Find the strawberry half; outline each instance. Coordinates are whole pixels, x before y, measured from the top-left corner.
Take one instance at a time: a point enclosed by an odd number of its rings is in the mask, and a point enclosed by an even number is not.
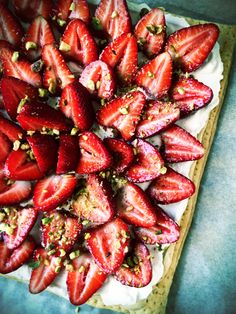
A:
[[[20,102],[25,100],[28,101],[34,101],[38,99],[38,90],[33,86],[24,81],[21,80],[17,78],[11,77],[3,77],[1,81],[0,82],[0,89],[2,94],[4,105],[5,108],[7,112],[11,119],[15,120],[17,115],[17,110],[20,103]]]
[[[111,68],[105,63],[101,61],[94,61],[85,68],[81,74],[80,81],[81,84],[86,87],[91,94],[98,97],[106,99],[110,99],[114,94],[116,86],[115,77],[113,72]]]
[[[159,208],[156,208],[157,223],[155,226],[148,228],[136,228],[135,231],[136,236],[144,243],[153,245],[154,244],[167,244],[176,242],[179,238],[180,232],[180,228],[176,222],[167,215],[164,211]]]
[[[173,86],[171,93],[172,98],[180,110],[182,116],[186,115],[200,109],[209,104],[213,97],[213,93],[211,88],[207,86],[193,78],[180,78]]]
[[[116,206],[118,210],[118,215],[126,222],[135,226],[148,227],[154,226],[156,222],[156,218],[152,204],[148,197],[142,189],[133,183],[129,182],[123,186],[118,192],[116,199]]]
[[[193,182],[184,176],[179,173],[168,167],[166,173],[160,176],[153,181],[147,190],[148,195],[154,199],[160,204],[168,204],[178,202],[189,197],[195,193],[195,187]]]
[[[103,31],[109,38],[113,40],[118,37],[124,33],[131,32],[132,29],[131,20],[128,9],[127,4],[125,0],[101,0],[97,8],[95,13],[95,17],[93,20],[93,25],[97,31]]]
[[[132,248],[132,253],[127,256],[124,261],[122,265],[115,273],[115,279],[122,283],[124,285],[139,288],[147,286],[150,282],[152,278],[152,265],[150,259],[150,253],[147,247],[144,244],[136,242]]]
[[[54,281],[63,265],[62,264],[62,260],[59,260],[58,257],[50,256],[48,255],[46,250],[42,248],[39,248],[35,250],[34,255],[34,264],[33,262],[34,267],[32,271],[30,279],[29,288],[30,293],[35,294],[39,293],[44,290]]]
[[[0,114],[0,132],[1,132],[6,135],[11,142],[19,141],[20,140],[24,137],[24,133],[20,126],[17,125],[13,122],[5,118]]]
[[[106,138],[105,137],[104,142],[110,151],[111,151],[113,158],[112,168],[114,169],[119,173],[121,173],[129,167],[133,161],[134,157],[133,149],[131,145],[128,144],[124,141],[119,139],[111,138]]]
[[[27,262],[32,255],[35,247],[35,243],[32,237],[28,237],[19,247],[13,250],[9,249],[5,243],[4,242],[0,242],[0,273],[4,274],[12,272],[19,268],[26,262]]]
[[[171,57],[169,53],[165,52],[165,53],[160,54],[156,57],[143,66],[138,72],[136,76],[136,83],[140,86],[144,87],[147,91],[149,93],[157,98],[160,98],[166,95],[171,85],[172,69],[172,61]]]
[[[74,76],[69,69],[63,57],[57,48],[54,44],[48,44],[43,47],[42,52],[42,59],[44,63],[45,67],[45,68],[43,76],[43,85],[48,89],[51,94],[55,94],[58,91],[74,81]]]
[[[72,270],[69,270],[67,276],[67,288],[70,300],[71,303],[75,305],[80,305],[85,303],[97,290],[101,288],[107,277],[107,275],[103,272],[101,270],[96,264],[93,260],[92,256],[88,253],[84,253],[72,261]]]
[[[0,163],[5,162],[5,160],[6,160],[8,156],[11,151],[12,145],[10,141],[6,135],[1,132],[0,133]]]
[[[11,44],[16,47],[21,43],[21,39],[23,35],[23,30],[20,23],[18,22],[16,17],[8,10],[6,5],[0,3],[0,13],[1,11],[0,20],[0,37],[1,41],[2,39],[7,41]]]
[[[123,262],[126,253],[128,249],[130,235],[128,226],[119,218],[117,218],[112,221],[107,223],[96,229],[87,234],[89,238],[87,239],[87,243],[89,250],[93,257],[96,263],[105,273],[109,274],[113,273],[118,270]]]
[[[133,182],[143,182],[147,181],[152,180],[157,177],[161,174],[161,170],[164,165],[164,161],[162,159],[160,154],[156,148],[152,145],[144,140],[139,139],[134,141],[135,148],[136,154],[136,160],[130,167],[126,172],[126,175],[129,180]]]
[[[136,38],[130,33],[125,33],[120,36],[113,41],[105,47],[100,56],[100,60],[108,64],[111,68],[115,68],[115,72],[117,73],[119,79],[124,83],[131,83],[134,79],[137,70],[138,62],[138,50]]]
[[[19,17],[24,21],[28,22],[40,15],[46,19],[48,19],[50,15],[52,7],[52,1],[44,0],[23,0],[25,1],[19,0],[12,0],[13,7],[17,16],[21,16]]]
[[[76,177],[73,175],[52,175],[37,182],[35,186],[33,198],[34,204],[36,208],[42,211],[49,211],[64,203],[72,194],[76,186]]]
[[[188,132],[177,125],[173,125],[173,126],[169,128],[161,134],[161,138],[163,142],[163,155],[166,161],[172,163],[195,160],[202,158],[204,154],[204,148],[200,142]]]
[[[95,41],[93,37],[88,28],[84,22],[78,19],[73,19],[67,26],[62,36],[60,45],[59,49],[63,54],[66,58],[71,59],[85,66],[89,65],[92,62],[98,60],[98,55],[97,46]]]
[[[97,175],[89,175],[86,182],[85,188],[79,191],[78,195],[75,199],[73,203],[73,208],[75,213],[80,219],[84,219],[96,223],[101,224],[105,223],[113,218],[115,212],[115,208],[113,198],[112,191],[110,187],[106,181],[102,179]]]
[[[30,63],[26,60],[22,58],[19,58],[19,53],[11,49],[7,48],[1,48],[0,51],[0,61],[2,65],[4,75],[7,76],[11,76],[17,78],[26,82],[36,87],[40,87],[41,85],[41,78],[40,74],[33,71]]]
[[[76,80],[69,84],[63,89],[59,105],[61,110],[65,115],[67,117],[72,119],[76,127],[81,131],[87,130],[92,126],[93,122],[94,114],[89,92],[87,90],[78,80]]]
[[[179,30],[170,35],[167,41],[165,49],[167,51],[171,54],[172,58],[175,62],[178,65],[185,71],[190,72],[194,71],[201,66],[206,59],[213,48],[218,38],[219,34],[219,29],[216,24],[208,23],[210,24],[193,25]]]
[[[139,91],[135,91],[127,94],[122,97],[118,97],[112,100],[99,110],[97,114],[97,119],[99,124],[109,127],[114,127],[120,131],[122,137],[126,140],[130,140],[134,136],[137,124],[139,123],[141,113],[146,101],[145,95]]]
[[[82,229],[82,225],[79,223],[77,218],[69,216],[65,212],[53,210],[43,216],[42,221],[42,244],[45,248],[49,255],[61,256],[70,250],[77,240],[80,233]]]
[[[150,58],[154,57],[159,54],[163,47],[166,35],[166,25],[164,11],[158,8],[154,8],[151,10],[139,20],[135,27],[134,33],[137,39],[139,46],[144,53]]]
[[[85,174],[92,173],[104,170],[110,167],[112,163],[112,157],[110,153],[100,138],[95,134],[91,132],[83,132],[79,137],[79,143],[81,154],[77,167],[76,172],[80,174]]]
[[[1,216],[4,217],[0,225],[0,229],[4,230],[3,237],[5,242],[8,249],[13,250],[20,246],[26,238],[34,225],[36,221],[37,217],[37,210],[33,208],[6,208],[1,212]]]
[[[149,137],[165,129],[170,125],[179,119],[180,114],[180,110],[174,103],[168,102],[154,101],[150,101],[147,106],[144,114],[140,122],[137,127],[136,132],[136,136],[142,138]]]

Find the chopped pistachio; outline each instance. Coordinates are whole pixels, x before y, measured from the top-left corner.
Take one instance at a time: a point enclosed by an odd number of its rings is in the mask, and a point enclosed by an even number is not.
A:
[[[41,262],[39,258],[37,261],[30,261],[28,264],[29,267],[33,269],[35,269],[39,267]]]
[[[12,56],[11,60],[13,61],[11,62],[17,62],[19,58],[19,52],[17,51],[15,51]]]
[[[160,34],[163,30],[163,26],[161,25],[157,25],[151,24],[153,25],[147,25],[146,27],[148,31],[154,35]]]
[[[73,265],[69,264],[65,265],[66,270],[71,272],[75,270],[74,269]]]
[[[39,97],[44,98],[49,96],[48,90],[47,90],[43,88],[39,88],[38,91]]]
[[[96,89],[98,90],[100,87],[101,83],[102,82],[98,81],[96,83]]]
[[[75,313],[79,313],[80,309],[81,308],[77,307],[75,309]]]
[[[56,90],[56,80],[52,78],[49,78],[48,81],[49,86],[48,89],[51,94],[55,94]]]
[[[38,60],[32,64],[31,68],[33,72],[37,72],[36,73],[41,71],[43,67],[44,63],[43,60],[39,59],[41,60]]]
[[[105,104],[105,99],[102,98],[101,101],[101,105],[104,106]]]
[[[132,206],[128,206],[126,209],[126,211],[131,211],[135,208]]]
[[[158,235],[162,234],[162,230],[160,229],[156,231],[155,234]]]
[[[59,273],[61,269],[61,266],[56,266],[55,271],[57,273]]]
[[[79,256],[80,255],[80,251],[78,250],[71,252],[69,256],[70,259],[72,260]]]
[[[50,224],[50,222],[51,222],[53,218],[49,217],[45,217],[43,218],[42,219],[42,224],[45,225]]]
[[[50,264],[49,260],[47,259],[44,260],[44,265],[47,266],[51,265]]]
[[[55,254],[57,252],[55,251],[57,250],[53,249],[49,251],[48,252],[49,257],[50,256]]]
[[[13,228],[7,224],[5,223],[1,223],[0,226],[0,231],[2,231],[6,232],[7,235],[12,235],[14,232],[14,228]]]
[[[17,113],[20,113],[23,107],[29,100],[29,98],[27,94],[23,99],[21,99],[17,108]]]
[[[60,251],[60,257],[64,257],[66,255],[66,251],[63,249],[58,250]]]
[[[6,215],[5,213],[1,212],[0,213],[0,221],[1,223],[4,219]]]
[[[178,86],[177,91],[180,95],[184,95],[185,93],[185,92],[184,88],[180,87],[179,88]]]
[[[74,2],[72,2],[69,9],[71,11],[75,11],[75,9],[76,7]]]
[[[66,21],[62,19],[58,18],[57,17],[57,22],[59,26],[63,27],[66,23]]]
[[[147,74],[147,76],[151,78],[155,78],[155,76],[152,72],[148,71]]]
[[[90,233],[85,233],[84,238],[86,240],[90,238],[91,237]]]
[[[84,135],[82,136],[83,140],[87,141],[88,140],[88,136]]]
[[[92,17],[92,27],[97,30],[102,30],[102,25],[100,21],[97,17]]]
[[[55,264],[58,266],[60,266],[62,259],[61,257],[57,257],[55,260]]]
[[[60,44],[59,49],[60,51],[67,52],[71,50],[71,46],[65,42],[63,41],[61,41]]]
[[[37,49],[37,44],[36,43],[31,41],[27,41],[25,45],[25,47],[27,51],[31,49]]]
[[[86,225],[89,224],[89,220],[83,220],[82,223],[82,225]]]
[[[94,91],[95,89],[95,84],[93,80],[88,80],[87,82],[87,86],[90,90]]]
[[[74,127],[74,129],[73,127],[70,133],[72,136],[76,135],[78,132],[79,131],[78,128]]]
[[[21,144],[20,148],[23,150],[26,150],[30,148],[29,144],[25,143]]]
[[[56,129],[51,130],[53,131],[53,134],[58,135],[60,134],[60,131]]]
[[[162,174],[165,174],[167,171],[167,169],[164,165],[160,170],[161,175]]]
[[[127,108],[123,107],[121,108],[119,108],[119,112],[124,115],[127,115],[129,112]]]
[[[15,140],[17,141],[14,141],[13,146],[13,150],[16,151],[19,149],[21,144],[19,140]]]
[[[111,17],[113,19],[119,16],[118,10],[117,12],[116,10],[112,12]]]
[[[82,273],[85,269],[84,265],[81,265],[78,271],[80,272],[78,273]]]

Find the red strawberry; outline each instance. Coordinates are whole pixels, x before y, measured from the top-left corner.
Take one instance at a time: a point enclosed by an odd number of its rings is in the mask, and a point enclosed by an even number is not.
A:
[[[128,10],[126,0],[101,0],[99,5],[96,10],[95,14],[94,25],[97,30],[102,30],[109,38],[113,40],[118,37],[124,33],[131,32],[132,27],[131,23],[131,19]]]
[[[165,49],[167,51],[171,54],[172,58],[184,71],[191,72],[199,68],[206,59],[214,46],[218,38],[219,34],[219,29],[217,25],[212,23],[208,24],[195,25],[183,28],[170,35],[167,41]]]
[[[145,88],[147,92],[153,95],[158,98],[160,98],[166,95],[171,85],[172,69],[172,61],[171,57],[169,53],[166,52],[159,55],[150,61],[141,68],[137,74],[136,79],[137,84]]]
[[[70,250],[77,240],[80,233],[82,229],[82,224],[78,223],[78,219],[70,216],[63,212],[54,210],[46,213],[42,219],[42,244],[50,255],[61,256]]]
[[[84,174],[92,173],[97,172],[109,168],[112,163],[112,157],[102,141],[97,135],[91,132],[83,132],[79,137],[79,144],[81,151],[81,156],[78,163],[76,171],[77,173]]]
[[[0,163],[5,162],[5,161],[7,158],[11,150],[11,146],[12,147],[11,143],[6,135],[1,132],[0,133]]]
[[[142,119],[138,125],[136,131],[136,136],[142,138],[150,137],[151,136],[165,129],[171,124],[175,122],[175,121],[179,119],[180,112],[179,108],[176,107],[176,105],[170,102],[152,101],[150,101],[146,109],[145,114],[142,118]]]
[[[53,20],[56,20],[59,26],[63,27],[65,25],[69,15],[72,10],[70,10],[71,5],[73,1],[74,0],[58,0],[54,8],[53,7],[53,11],[54,17],[53,15]]]
[[[140,119],[140,116],[146,100],[145,96],[142,92],[138,91],[134,91],[127,94],[122,97],[116,98],[109,102],[97,112],[97,117],[99,124],[110,127],[114,127],[119,130],[122,136],[126,140],[130,140],[135,133],[136,127]]]
[[[5,274],[14,271],[22,266],[32,255],[34,250],[35,244],[35,243],[32,237],[28,237],[19,247],[14,250],[10,250],[4,242],[0,242],[0,273]]]
[[[13,250],[20,246],[28,235],[35,223],[37,218],[37,210],[33,208],[7,208],[2,214],[4,215],[4,219],[1,222],[0,229],[3,225],[2,230],[4,231],[3,235],[4,241],[7,245],[8,249]]]
[[[76,177],[73,175],[52,175],[37,182],[35,186],[33,199],[35,207],[42,211],[49,211],[64,203],[72,194],[76,186]]]
[[[51,44],[48,44],[43,47],[42,52],[42,60],[44,61],[45,67],[44,73],[43,76],[43,85],[48,89],[50,93],[54,94],[59,90],[64,88],[65,86],[74,81],[74,76],[69,69],[63,57],[55,45]]]
[[[126,175],[129,180],[133,182],[143,182],[147,181],[152,180],[160,175],[162,170],[161,170],[164,165],[164,161],[162,160],[161,156],[156,148],[152,145],[144,140],[139,139],[135,141],[135,148],[137,156],[136,155],[136,160],[130,167],[127,171]]]
[[[38,103],[26,103],[21,110],[17,117],[18,122],[19,122],[23,129],[30,131],[43,131],[49,129],[61,131],[65,131],[69,130],[70,126],[67,122],[67,120],[63,114],[59,111],[48,105],[44,103]]]
[[[8,42],[9,41],[4,40],[0,40],[0,49],[5,48],[11,49],[14,50],[14,49],[13,45]]]
[[[23,30],[19,22],[18,22],[16,17],[8,10],[6,5],[0,3],[0,13],[1,11],[0,20],[0,39],[6,40],[14,46],[18,46],[20,44],[22,36],[23,36]]]
[[[155,226],[148,228],[136,228],[135,233],[138,238],[143,242],[147,244],[167,244],[175,242],[179,239],[180,229],[177,223],[168,216],[164,211],[159,208],[157,208],[156,213],[157,219],[157,223]]]
[[[169,128],[161,134],[161,138],[163,142],[164,147],[164,151],[163,153],[166,161],[171,163],[187,161],[192,160],[196,160],[202,158],[204,154],[204,148],[200,142],[188,132],[177,125],[173,125],[173,126]]]
[[[73,19],[67,26],[65,30],[61,39],[61,43],[59,49],[63,54],[66,57],[80,63],[85,66],[89,65],[92,62],[98,60],[98,54],[97,47],[96,43],[91,34],[88,28],[84,22],[78,19]]]
[[[178,202],[191,196],[195,191],[195,187],[193,182],[184,176],[179,173],[168,167],[166,173],[160,176],[154,180],[148,188],[147,193],[160,204],[166,204]]]
[[[15,120],[17,115],[17,110],[21,100],[30,100],[32,101],[37,100],[38,96],[38,92],[36,88],[26,82],[13,77],[3,77],[1,81],[0,82],[0,87],[3,99],[4,105],[5,108],[8,114],[11,118],[11,119]]]
[[[97,266],[93,260],[92,256],[88,253],[84,253],[72,261],[72,269],[68,271],[67,279],[66,284],[67,282],[67,288],[70,300],[71,303],[75,305],[80,305],[86,302],[103,284],[107,277],[107,275]]]
[[[105,63],[101,61],[95,61],[88,65],[83,71],[80,78],[80,83],[86,87],[91,94],[97,96],[101,98],[107,99],[111,98],[114,94],[116,86],[115,77],[113,72],[111,68]]]
[[[147,247],[143,244],[137,242],[132,248],[132,254],[128,256],[125,260],[123,264],[115,273],[115,278],[123,284],[129,286],[139,288],[147,286],[150,282],[152,278],[152,265],[150,259],[150,253]]]
[[[26,82],[36,87],[40,87],[41,85],[41,77],[39,73],[35,73],[32,69],[31,64],[26,60],[22,58],[19,58],[19,53],[8,48],[1,48],[0,51],[0,61],[2,64],[3,72],[5,76],[11,76],[17,78]]]
[[[41,54],[42,47],[47,44],[51,44],[55,43],[55,39],[49,23],[48,22],[48,21],[41,16],[37,16],[32,22],[29,27],[23,41],[24,43],[24,47],[26,51],[26,54],[29,59],[34,61],[40,58]]]
[[[70,8],[71,8],[71,13],[70,11],[69,19],[79,19],[81,20],[87,24],[89,24],[90,20],[90,13],[88,4],[86,0],[73,0],[73,1]]]
[[[74,200],[73,205],[74,211],[76,215],[80,217],[80,219],[85,219],[95,223],[103,224],[112,219],[114,215],[115,209],[114,202],[112,196],[112,191],[109,185],[97,175],[89,175],[86,184],[85,188],[80,191],[78,197]]]
[[[20,140],[23,138],[24,134],[22,129],[17,125],[11,121],[5,118],[0,114],[0,132],[1,132],[6,135],[11,142],[16,142],[14,141]]]
[[[171,92],[171,96],[178,107],[180,109],[181,115],[186,115],[192,112],[202,108],[208,104],[212,100],[213,94],[212,89],[200,82],[193,78],[180,78],[174,85]]]
[[[104,142],[113,155],[113,161],[112,168],[114,168],[118,173],[122,173],[124,170],[130,166],[134,158],[134,155],[132,146],[128,144],[124,141],[119,139],[111,138],[107,138],[103,140],[105,141]]]
[[[47,254],[46,250],[42,248],[39,248],[35,250],[34,255],[34,262],[29,285],[29,289],[30,293],[36,294],[39,293],[44,290],[52,283],[59,273],[62,266],[62,260],[59,260],[58,257],[50,256]]]
[[[130,235],[128,226],[119,218],[117,218],[112,221],[107,223],[96,229],[87,234],[88,238],[87,243],[89,249],[96,263],[104,272],[109,274],[113,273],[118,270],[123,262],[126,253],[128,248]]]
[[[56,170],[56,174],[61,174],[69,172],[75,170],[78,162],[79,156],[79,150],[78,141],[77,137],[69,135],[70,134],[62,134],[64,135],[60,135],[60,140],[58,152],[58,158]]]
[[[84,131],[88,129],[92,126],[94,114],[89,92],[87,90],[78,80],[76,80],[65,87],[62,92],[59,105],[61,110],[65,115],[67,117],[72,119],[75,125],[80,131]]]
[[[154,8],[142,17],[136,25],[134,32],[137,39],[140,47],[149,58],[153,57],[159,54],[162,49],[165,40],[166,34],[166,28],[165,17],[164,12],[158,8]]]
[[[115,69],[120,80],[124,83],[131,83],[133,80],[137,70],[138,60],[138,50],[136,38],[130,33],[124,33],[104,48],[100,56],[100,60],[106,63],[111,67]]]
[[[156,218],[153,207],[150,200],[142,189],[133,183],[129,182],[123,186],[118,192],[116,199],[116,206],[118,210],[118,215],[125,221],[130,224],[137,226],[146,227],[150,227],[156,224]]]
[[[27,21],[28,22],[40,15],[46,19],[48,19],[50,15],[52,7],[52,1],[44,0],[23,0],[25,1],[19,0],[13,0],[12,3],[17,16],[20,16],[23,21]]]

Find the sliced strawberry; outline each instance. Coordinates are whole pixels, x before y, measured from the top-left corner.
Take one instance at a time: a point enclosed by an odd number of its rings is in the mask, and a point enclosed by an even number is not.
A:
[[[135,129],[140,119],[140,116],[146,100],[145,96],[142,92],[138,91],[134,91],[127,94],[122,97],[118,97],[109,102],[103,107],[99,110],[97,114],[98,123],[105,126],[114,127],[119,130],[122,136],[126,140],[130,140],[135,133]]]
[[[14,46],[18,46],[20,44],[22,36],[23,36],[23,30],[19,22],[18,22],[16,17],[8,10],[6,5],[0,3],[0,13],[1,11],[0,20],[0,39],[6,40]]]
[[[161,170],[164,165],[164,161],[162,160],[161,156],[156,148],[152,145],[144,140],[139,139],[134,141],[135,148],[136,154],[136,160],[130,167],[127,171],[126,175],[129,180],[133,182],[143,182],[147,181],[152,180],[157,177],[161,174]]]
[[[103,284],[107,277],[107,275],[97,266],[92,257],[89,253],[84,253],[72,261],[72,270],[69,270],[67,277],[67,288],[70,300],[71,303],[75,305],[80,305],[86,302]]]
[[[74,76],[69,69],[63,57],[55,45],[51,44],[48,44],[43,47],[42,52],[42,60],[44,61],[45,67],[44,73],[43,76],[43,85],[48,89],[50,93],[54,94],[59,90],[64,88],[65,86],[74,81]]]
[[[194,71],[201,66],[208,56],[215,44],[218,38],[219,34],[219,27],[215,24],[210,23],[208,24],[195,25],[183,28],[170,35],[167,41],[165,49],[167,51],[171,54],[173,60],[185,71],[190,72]]]
[[[83,21],[84,23],[89,24],[90,20],[90,12],[88,4],[86,0],[73,0],[73,1],[70,7],[71,11],[69,15],[69,19],[79,19]]]
[[[74,190],[76,186],[76,177],[73,175],[52,175],[37,182],[35,186],[33,200],[36,208],[42,211],[49,211],[56,208],[58,205],[62,204],[70,197]]]
[[[13,250],[20,246],[26,238],[34,225],[36,221],[37,217],[37,210],[33,208],[7,208],[1,214],[4,215],[4,219],[1,221],[2,225],[0,225],[0,229],[4,231],[3,235],[4,241],[7,245],[8,249]]]
[[[128,255],[124,261],[123,265],[115,272],[115,278],[124,285],[139,288],[147,286],[150,282],[152,278],[152,265],[150,259],[150,253],[147,247],[144,244],[136,242],[132,248],[132,253]]]
[[[60,271],[62,267],[62,260],[59,260],[58,257],[50,256],[48,255],[46,250],[42,248],[39,248],[35,250],[34,255],[34,268],[32,271],[30,279],[29,288],[30,293],[36,294],[39,293],[47,288],[55,279]]]
[[[76,80],[65,87],[62,92],[59,105],[61,110],[65,115],[67,117],[72,119],[75,125],[80,131],[84,131],[88,129],[92,126],[93,122],[94,114],[89,92],[87,90],[78,80]]]
[[[101,98],[107,99],[111,98],[114,94],[116,86],[115,77],[113,72],[111,68],[105,63],[101,61],[95,61],[88,65],[83,71],[80,78],[80,83],[86,87],[91,94],[97,96]]]
[[[98,55],[97,46],[95,41],[93,37],[88,28],[84,22],[78,19],[73,19],[67,26],[65,30],[61,39],[60,50],[66,58],[74,60],[85,66],[89,65],[92,62],[98,60]]]
[[[62,134],[64,135],[60,135],[60,140],[58,152],[58,158],[56,170],[56,174],[61,174],[66,173],[71,171],[75,171],[79,158],[79,150],[78,141],[77,137],[69,135],[70,134]]]
[[[168,204],[178,202],[191,196],[195,191],[195,187],[193,182],[184,176],[179,173],[168,167],[166,173],[160,176],[151,183],[147,190],[147,193],[160,204]]]
[[[133,80],[137,70],[138,60],[138,50],[136,38],[130,33],[125,33],[120,36],[104,48],[100,56],[100,60],[106,63],[111,67],[115,69],[119,79],[124,83],[131,83]]]
[[[5,108],[8,114],[11,118],[11,119],[15,120],[17,115],[17,110],[21,100],[30,100],[32,101],[37,100],[38,96],[38,92],[36,88],[26,82],[13,77],[3,77],[1,81],[0,82],[0,89],[2,94],[4,105]]]
[[[147,92],[153,95],[158,98],[160,98],[166,95],[171,85],[172,69],[172,60],[170,54],[165,52],[159,55],[150,61],[141,68],[137,74],[136,79],[137,84],[145,88]]]
[[[180,228],[177,223],[168,216],[164,211],[159,208],[157,208],[156,213],[157,219],[157,223],[155,226],[148,228],[136,228],[135,233],[138,238],[143,242],[147,244],[166,244],[176,242],[179,238],[180,232]]]
[[[84,174],[92,173],[97,172],[109,168],[112,163],[112,157],[102,141],[97,135],[91,132],[83,132],[79,137],[79,144],[81,151],[81,156],[78,163],[76,171],[77,173]]]
[[[3,72],[5,76],[11,76],[17,78],[26,82],[36,87],[40,87],[41,85],[41,78],[40,74],[33,71],[30,63],[26,60],[22,58],[19,58],[18,52],[8,48],[1,48],[0,51],[0,61],[2,64]]]
[[[54,210],[47,213],[43,216],[42,221],[42,244],[46,249],[47,253],[51,255],[60,256],[63,251],[67,252],[71,250],[72,246],[75,244],[82,229],[82,224],[79,223],[77,218],[72,217],[61,211]]]
[[[213,93],[211,88],[207,86],[193,78],[180,78],[174,85],[171,92],[171,96],[180,110],[182,116],[186,115],[192,112],[200,109],[209,104],[213,97]]]
[[[6,206],[15,204],[19,204],[21,202],[27,200],[31,193],[31,186],[30,182],[24,181],[16,181],[12,183],[8,184],[7,185],[8,182],[5,183],[3,179],[1,179],[0,186],[0,206]]]
[[[112,194],[113,194],[111,189],[107,182],[99,177],[98,175],[89,175],[87,179],[86,185],[85,187],[74,201],[73,206],[75,214],[81,218],[79,219],[84,219],[88,220],[92,222],[101,224],[105,223],[113,218],[115,212],[115,208],[113,199]]]
[[[195,160],[202,158],[204,154],[204,148],[200,142],[188,132],[177,125],[173,125],[161,134],[161,138],[163,142],[164,148],[163,154],[166,161],[171,163]]]
[[[32,22],[29,27],[25,36],[23,40],[24,46],[26,53],[27,56],[30,60],[34,61],[40,58],[42,50],[42,47],[47,44],[51,44],[55,43],[55,39],[52,30],[48,21],[41,16],[37,16]]]
[[[5,162],[5,161],[7,158],[11,150],[12,146],[11,142],[10,141],[6,135],[1,132],[0,133],[0,163]]]
[[[51,13],[52,5],[52,1],[44,0],[23,0],[25,1],[19,0],[13,0],[12,3],[17,16],[20,16],[23,21],[27,21],[28,22],[40,15],[46,19],[48,19]]]
[[[5,48],[11,49],[14,50],[14,49],[13,45],[8,42],[9,41],[4,40],[0,40],[0,49]]]
[[[4,242],[0,242],[0,273],[5,274],[14,271],[19,268],[26,262],[27,262],[32,255],[35,247],[35,243],[32,237],[28,237],[19,247],[14,250],[9,249],[5,243]]]
[[[5,118],[0,114],[0,132],[1,132],[6,135],[11,142],[14,142],[18,140],[21,140],[24,136],[23,130],[17,125],[13,122]]]
[[[165,129],[171,124],[178,120],[180,115],[180,111],[174,103],[168,102],[154,101],[150,101],[147,106],[145,113],[146,114],[142,116],[142,119],[138,125],[136,131],[136,136],[142,138],[150,137],[151,136]]]
[[[113,158],[112,168],[114,168],[118,173],[122,173],[124,170],[130,166],[134,158],[134,155],[132,146],[128,144],[124,141],[119,139],[111,138],[106,138],[105,140],[104,138],[104,142],[110,151],[111,151]]]
[[[166,29],[165,16],[163,10],[158,8],[154,8],[151,10],[139,20],[140,21],[136,24],[134,32],[137,39],[140,47],[143,52],[150,58],[154,57],[159,54],[163,47],[166,35]]]
[[[44,103],[26,103],[21,110],[17,117],[18,122],[19,122],[23,129],[30,131],[43,131],[47,129],[62,131],[66,131],[70,129],[70,125],[69,125],[65,116],[59,111],[48,105]]]
[[[104,272],[109,274],[115,272],[121,265],[123,261],[128,248],[130,235],[128,226],[119,218],[117,218],[112,221],[105,224],[89,233],[89,237],[87,243],[89,249],[96,263]]]
[[[94,23],[97,29],[103,31],[109,38],[113,40],[118,37],[124,33],[131,32],[132,28],[131,21],[131,17],[130,17],[127,5],[126,0],[101,0],[96,10],[95,15]]]

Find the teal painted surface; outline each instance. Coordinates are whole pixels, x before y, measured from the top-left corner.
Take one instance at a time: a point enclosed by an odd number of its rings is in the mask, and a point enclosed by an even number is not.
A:
[[[167,314],[231,314],[236,313],[236,251],[235,247],[236,233],[236,186],[235,182],[236,172],[236,61],[232,67],[228,90],[224,105],[220,117],[217,131],[203,178],[194,219],[188,236],[174,280],[169,297],[167,310]],[[0,278],[0,314],[74,314],[76,308],[63,299],[46,292],[36,296],[28,294],[28,286],[13,281]],[[236,0],[223,0],[223,6],[221,0],[190,0],[177,1],[161,0],[159,1],[145,1],[150,4],[155,3],[159,6],[163,6],[171,12],[188,16],[227,23],[236,23]],[[83,314],[106,314],[115,312],[94,309],[88,306],[82,306],[79,312]],[[233,59],[236,60],[236,52]]]

